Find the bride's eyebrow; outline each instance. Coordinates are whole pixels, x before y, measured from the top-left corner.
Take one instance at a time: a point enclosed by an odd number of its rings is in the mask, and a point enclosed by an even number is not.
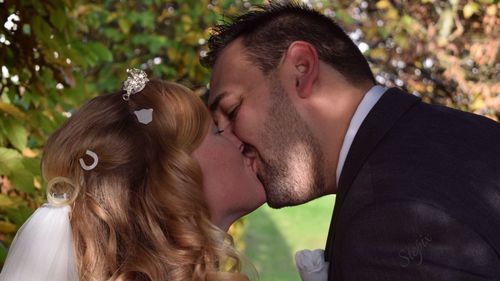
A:
[[[212,103],[212,104],[209,105],[209,109],[212,113],[216,111],[218,108],[221,100],[227,96],[228,94],[227,92],[223,92],[217,96],[216,97]]]

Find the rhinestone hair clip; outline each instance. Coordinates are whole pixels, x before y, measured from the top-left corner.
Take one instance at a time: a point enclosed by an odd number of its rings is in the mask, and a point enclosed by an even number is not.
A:
[[[149,80],[146,73],[142,70],[133,68],[134,69],[127,69],[128,77],[123,84],[123,88],[122,88],[126,93],[122,96],[125,101],[129,100],[131,95],[135,94],[143,90],[146,84]]]

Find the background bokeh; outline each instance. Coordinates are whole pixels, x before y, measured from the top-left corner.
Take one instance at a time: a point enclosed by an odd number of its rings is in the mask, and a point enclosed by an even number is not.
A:
[[[17,229],[44,200],[44,184],[40,176],[39,163],[45,140],[83,101],[99,94],[118,90],[126,75],[124,70],[130,67],[142,68],[152,76],[183,83],[201,95],[205,92],[210,73],[200,65],[198,58],[206,53],[206,41],[214,24],[226,18],[249,9],[252,4],[260,4],[268,1],[220,0],[154,0],[132,1],[110,0],[0,0],[0,264],[4,259],[8,247]],[[430,103],[436,103],[487,116],[497,121],[500,117],[500,21],[498,0],[439,0],[321,1],[302,1],[316,8],[340,23],[367,57],[380,84],[400,87]],[[234,229],[239,245],[255,264],[263,280],[296,280],[292,259],[295,249],[323,247],[334,199],[330,197],[302,206],[276,211],[264,206],[255,213],[247,217]]]

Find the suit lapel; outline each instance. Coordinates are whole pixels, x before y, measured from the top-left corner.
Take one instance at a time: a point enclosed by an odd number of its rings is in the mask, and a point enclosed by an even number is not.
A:
[[[336,224],[340,215],[342,206],[352,183],[367,158],[384,136],[390,130],[400,117],[419,101],[421,99],[395,88],[391,88],[385,93],[375,105],[364,120],[357,133],[350,148],[340,176],[332,219],[330,226],[325,252],[325,258],[328,262],[331,257],[333,244],[335,236]]]

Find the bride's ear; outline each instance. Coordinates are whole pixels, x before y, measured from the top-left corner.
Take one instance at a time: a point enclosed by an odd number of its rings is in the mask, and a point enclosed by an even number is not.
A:
[[[283,84],[288,93],[295,93],[296,96],[303,99],[311,96],[312,94],[313,87],[319,76],[319,60],[317,52],[313,45],[304,41],[293,41],[286,51],[282,60],[281,65],[280,72]]]

